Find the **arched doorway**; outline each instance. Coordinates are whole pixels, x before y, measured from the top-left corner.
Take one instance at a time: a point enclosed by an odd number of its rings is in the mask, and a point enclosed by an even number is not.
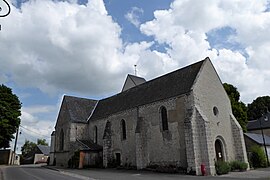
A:
[[[216,156],[216,160],[219,161],[224,161],[224,153],[222,143],[218,138],[215,142],[215,146]]]

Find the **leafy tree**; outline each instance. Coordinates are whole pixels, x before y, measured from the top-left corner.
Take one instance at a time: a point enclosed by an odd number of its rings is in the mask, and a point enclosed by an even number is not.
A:
[[[36,148],[37,144],[33,142],[31,142],[28,140],[26,140],[24,144],[21,148],[22,156],[24,157],[30,152]]]
[[[230,84],[226,83],[223,84],[225,90],[227,93],[230,99],[233,114],[238,121],[242,128],[245,133],[247,130],[246,125],[247,127],[247,109],[246,105],[242,102],[240,100],[240,94],[237,89],[237,88]]]
[[[37,139],[37,145],[43,145],[48,146],[48,143],[46,143],[46,139]]]
[[[6,148],[10,147],[10,142],[14,137],[13,135],[16,131],[20,124],[20,120],[19,116],[21,115],[21,104],[18,98],[15,94],[12,93],[12,89],[4,85],[0,85],[0,136],[0,148]]]
[[[263,97],[259,97],[254,100],[253,101],[251,104],[248,104],[248,119],[251,120],[259,119],[262,115],[263,114],[265,113],[267,109],[270,110],[270,96],[261,96]]]
[[[32,151],[34,151],[38,144],[39,145],[44,145],[48,146],[48,143],[46,143],[46,139],[37,139],[37,143],[31,142],[28,140],[26,140],[24,144],[21,148],[22,155],[23,157],[27,156],[28,153]]]

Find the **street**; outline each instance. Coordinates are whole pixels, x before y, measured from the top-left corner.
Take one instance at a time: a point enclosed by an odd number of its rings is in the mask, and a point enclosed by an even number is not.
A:
[[[210,179],[214,180],[239,179],[237,180],[244,179],[270,179],[270,168],[261,169],[244,172],[233,172],[227,175],[219,176],[196,176],[176,174],[158,173],[147,171],[128,170],[106,169],[81,169],[83,170],[73,169],[59,168],[59,169],[52,167],[41,167],[41,165],[24,165],[22,166],[0,166],[1,173],[0,180],[77,180],[81,179],[86,180],[158,180],[176,180],[180,179],[195,180],[197,179],[202,180]]]
[[[2,168],[1,168],[3,175],[2,173],[2,178],[5,180],[50,180],[73,180],[86,179],[90,179],[88,178],[84,178],[79,176],[75,177],[75,176],[66,175],[63,173],[44,168],[38,165],[24,165],[22,166],[9,166]],[[1,177],[0,175],[0,180],[2,180]]]

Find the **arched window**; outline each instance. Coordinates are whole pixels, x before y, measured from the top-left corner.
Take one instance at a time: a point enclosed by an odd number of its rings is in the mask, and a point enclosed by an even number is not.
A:
[[[125,120],[122,119],[121,122],[122,135],[122,139],[125,140],[126,138],[126,125]]]
[[[97,143],[98,139],[98,131],[97,126],[94,126],[94,136],[93,140],[94,138],[94,143]]]
[[[60,136],[60,145],[59,149],[62,150],[64,149],[64,134],[63,129],[61,129]]]
[[[168,130],[168,124],[167,111],[165,107],[163,105],[160,109],[162,124],[162,129],[163,131]]]

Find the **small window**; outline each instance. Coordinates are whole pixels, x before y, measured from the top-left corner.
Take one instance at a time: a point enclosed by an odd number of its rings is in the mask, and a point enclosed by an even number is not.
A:
[[[121,122],[122,135],[122,139],[125,140],[126,138],[126,125],[125,120],[122,119]]]
[[[98,137],[98,131],[97,126],[94,126],[94,143],[97,143]]]
[[[163,105],[160,109],[162,124],[162,129],[163,131],[168,130],[168,124],[167,111],[165,107]]]
[[[213,108],[213,112],[215,116],[218,116],[219,112],[217,107],[216,106]]]

